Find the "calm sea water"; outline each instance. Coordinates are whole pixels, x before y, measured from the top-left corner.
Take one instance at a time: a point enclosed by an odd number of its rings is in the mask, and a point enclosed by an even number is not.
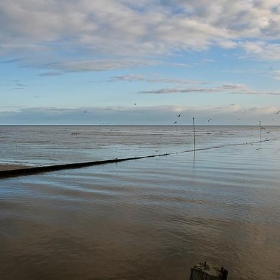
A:
[[[33,165],[45,165],[171,153],[171,155],[90,167],[0,180],[0,279],[161,279],[189,279],[190,269],[196,263],[206,260],[226,267],[229,271],[229,279],[280,279],[280,127],[268,127],[260,132],[259,127],[212,126],[196,127],[196,147],[199,151],[193,152],[193,128],[186,126],[0,126],[0,159],[2,163],[19,163]]]

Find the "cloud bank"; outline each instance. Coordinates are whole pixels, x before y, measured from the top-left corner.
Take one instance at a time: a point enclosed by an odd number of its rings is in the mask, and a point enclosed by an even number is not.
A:
[[[73,109],[57,108],[53,107],[45,108],[38,107],[34,108],[18,109],[6,109],[0,112],[0,124],[11,125],[15,124],[24,125],[32,124],[43,125],[100,125],[135,125],[139,124],[144,125],[174,125],[175,120],[177,125],[192,125],[192,119],[195,117],[197,125],[208,125],[208,119],[212,118],[211,125],[224,125],[253,124],[257,125],[260,119],[264,125],[276,125],[280,119],[280,115],[277,114],[280,108],[274,106],[260,107],[243,107],[237,104],[228,106],[222,106],[218,107],[212,106],[205,107],[185,106],[166,106],[134,107],[86,107]],[[178,114],[182,115],[178,119]]]
[[[205,0],[192,0],[188,1],[178,0],[171,1],[163,0],[140,1],[118,0],[76,0],[70,1],[62,0],[58,1],[32,0],[11,0],[0,2],[0,56],[4,57],[8,55],[13,59],[19,60],[25,65],[58,71],[101,71],[119,68],[125,68],[146,63],[153,57],[160,58],[182,52],[199,51],[215,47],[240,50],[247,56],[254,58],[270,60],[280,60],[280,2],[275,0],[240,0],[236,1],[228,0],[211,1]],[[129,61],[123,61],[123,57],[130,57]]]

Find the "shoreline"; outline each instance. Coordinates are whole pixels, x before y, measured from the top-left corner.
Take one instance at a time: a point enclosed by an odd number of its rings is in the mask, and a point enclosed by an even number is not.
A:
[[[28,168],[29,168],[33,167],[31,166],[20,164],[10,164],[0,163],[0,171],[5,171],[16,170]]]

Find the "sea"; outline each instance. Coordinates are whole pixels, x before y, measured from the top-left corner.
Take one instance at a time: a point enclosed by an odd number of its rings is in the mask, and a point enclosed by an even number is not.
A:
[[[273,280],[280,279],[280,126],[274,126],[120,126],[0,126],[0,163],[33,166],[42,166],[130,158],[130,160],[80,168],[0,179],[0,280],[51,279],[162,279],[182,280],[189,279],[191,268],[198,263],[206,261],[223,267],[228,270],[228,280]]]

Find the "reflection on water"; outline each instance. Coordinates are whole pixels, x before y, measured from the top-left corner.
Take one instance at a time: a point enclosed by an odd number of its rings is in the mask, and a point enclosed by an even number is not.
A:
[[[68,170],[31,176],[1,180],[0,193],[0,279],[153,279],[188,279],[191,267],[198,262],[206,260],[215,262],[229,269],[229,279],[280,279],[280,217],[279,160],[276,151],[280,146],[280,142],[275,140],[262,144],[261,149],[257,150],[260,144],[223,147],[219,149],[200,151],[194,153],[180,153],[164,157],[152,158],[101,166],[97,166],[74,170]],[[160,145],[160,149],[169,148]],[[226,136],[222,137],[225,144]],[[232,140],[230,135],[228,142]]]

